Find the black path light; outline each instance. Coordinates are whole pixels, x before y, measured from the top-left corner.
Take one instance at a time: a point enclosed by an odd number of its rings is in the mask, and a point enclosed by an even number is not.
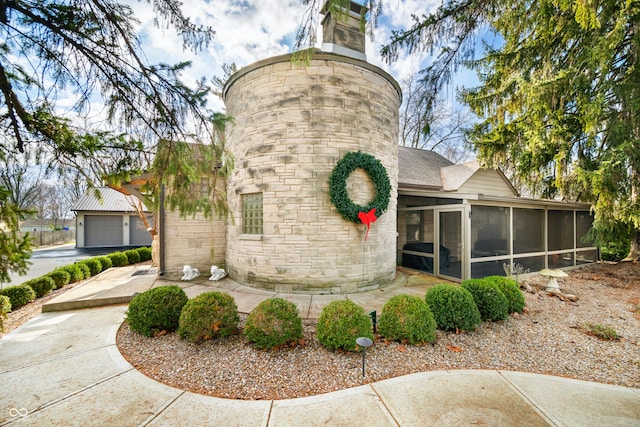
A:
[[[364,378],[365,374],[365,363],[366,349],[371,346],[373,342],[370,338],[366,337],[360,337],[356,339],[356,344],[362,347],[362,375]]]

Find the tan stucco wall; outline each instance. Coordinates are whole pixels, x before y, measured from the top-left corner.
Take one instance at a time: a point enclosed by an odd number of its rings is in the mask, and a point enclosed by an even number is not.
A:
[[[254,286],[284,292],[340,293],[370,289],[390,281],[395,275],[398,113],[400,101],[399,86],[389,75],[368,63],[337,55],[316,53],[309,65],[303,67],[292,63],[289,56],[276,57],[252,65],[233,76],[225,88],[225,101],[228,114],[234,117],[236,123],[227,134],[229,149],[234,153],[236,166],[229,180],[228,199],[235,222],[228,227],[226,254],[227,270],[232,278]],[[358,150],[372,154],[385,166],[392,183],[391,200],[386,213],[373,224],[368,240],[364,243],[364,226],[345,221],[329,200],[328,178],[336,164],[347,152]],[[261,236],[241,235],[241,194],[263,192],[264,232]],[[356,171],[349,179],[352,199],[364,203],[373,198],[373,187],[366,174]]]

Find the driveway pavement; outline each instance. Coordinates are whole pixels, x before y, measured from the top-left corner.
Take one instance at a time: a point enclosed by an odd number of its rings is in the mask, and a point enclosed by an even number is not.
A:
[[[26,281],[46,274],[58,267],[76,262],[83,259],[109,254],[119,250],[129,249],[127,248],[76,248],[74,242],[65,244],[35,249],[32,253],[29,269],[26,275],[22,276],[15,273],[10,274],[11,282],[3,284],[3,287],[18,285]]]

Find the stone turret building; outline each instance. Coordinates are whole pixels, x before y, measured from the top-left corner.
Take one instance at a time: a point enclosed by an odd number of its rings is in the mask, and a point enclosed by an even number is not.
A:
[[[283,293],[348,293],[374,289],[392,281],[399,265],[451,280],[505,273],[505,266],[534,272],[544,268],[570,268],[598,260],[597,248],[585,237],[593,223],[588,204],[522,198],[501,171],[482,168],[477,162],[457,166],[436,153],[398,146],[398,124],[402,90],[391,75],[366,61],[364,33],[360,31],[363,6],[351,1],[350,10],[335,15],[325,4],[322,48],[315,51],[307,64],[295,63],[291,54],[268,58],[245,67],[230,77],[223,90],[227,113],[235,118],[228,130],[227,143],[236,165],[227,182],[221,184],[227,195],[232,216],[231,220],[211,220],[198,216],[186,219],[163,208],[159,211],[160,274],[171,279],[180,276],[185,263],[207,272],[211,264],[225,267],[232,279],[247,285]],[[366,234],[366,227],[356,219],[348,222],[333,202],[328,180],[349,152],[374,157],[388,178],[390,201]],[[345,183],[349,201],[364,207],[378,196],[376,181],[360,167],[350,170]]]
[[[315,52],[308,64],[295,64],[291,54],[265,59],[244,68],[231,77],[223,90],[227,112],[236,122],[227,134],[227,143],[236,160],[236,167],[228,182],[228,199],[235,221],[227,229],[226,266],[230,276],[242,282],[283,292],[304,291],[352,292],[388,283],[395,275],[398,113],[401,100],[400,86],[389,74],[365,61],[364,33],[359,30],[361,7],[354,2],[346,17],[325,14],[323,49]],[[374,155],[386,169],[392,184],[392,203],[372,228],[365,245],[362,225],[345,221],[330,202],[328,180],[337,162],[350,151],[360,151]],[[356,169],[347,182],[350,196],[354,202],[364,205],[374,197],[376,190],[366,173]]]

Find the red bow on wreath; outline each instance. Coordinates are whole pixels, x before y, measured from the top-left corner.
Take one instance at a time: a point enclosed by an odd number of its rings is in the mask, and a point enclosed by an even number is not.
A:
[[[376,212],[376,208],[374,208],[367,212],[366,213],[362,211],[358,213],[358,217],[363,224],[367,226],[367,231],[365,237],[365,242],[367,239],[370,227],[370,225],[376,221],[377,219]]]

